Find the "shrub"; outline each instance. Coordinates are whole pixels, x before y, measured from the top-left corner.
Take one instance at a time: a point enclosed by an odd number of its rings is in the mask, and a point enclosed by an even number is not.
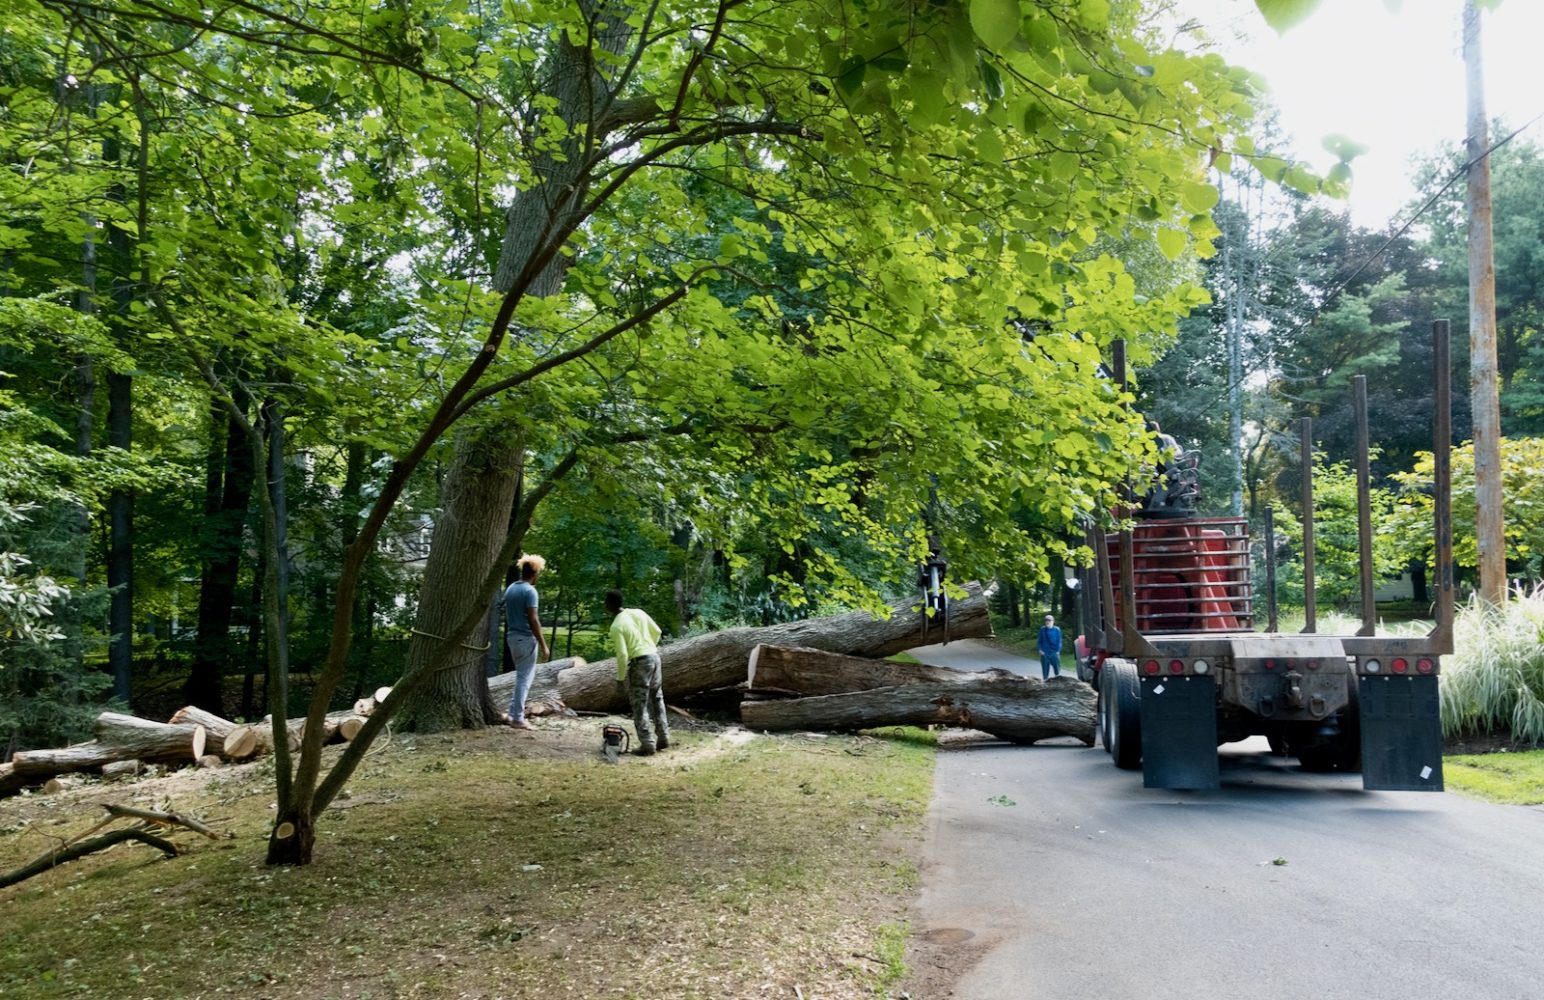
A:
[[[1544,742],[1544,587],[1536,586],[1530,590],[1517,589],[1507,603],[1497,608],[1476,599],[1459,611],[1455,624],[1455,654],[1448,659],[1441,685],[1441,711],[1444,736],[1511,732],[1512,739],[1536,744]]]

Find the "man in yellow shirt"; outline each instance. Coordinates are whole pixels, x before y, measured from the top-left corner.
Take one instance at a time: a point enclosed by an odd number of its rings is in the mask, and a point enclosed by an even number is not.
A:
[[[610,636],[615,652],[619,681],[625,681],[638,742],[634,753],[646,756],[667,748],[670,742],[662,689],[662,671],[657,644],[662,631],[648,614],[637,608],[624,608],[621,591],[613,589],[605,593],[606,610],[615,616],[610,629]],[[649,726],[651,716],[654,733],[651,737]]]

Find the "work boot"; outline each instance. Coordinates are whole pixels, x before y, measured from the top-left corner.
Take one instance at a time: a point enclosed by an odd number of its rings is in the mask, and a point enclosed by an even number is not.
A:
[[[655,754],[656,748],[654,744],[648,743],[642,743],[633,751],[636,756],[650,756]]]
[[[658,750],[662,751],[668,749],[671,744],[668,735],[660,735],[657,739],[656,745]]]

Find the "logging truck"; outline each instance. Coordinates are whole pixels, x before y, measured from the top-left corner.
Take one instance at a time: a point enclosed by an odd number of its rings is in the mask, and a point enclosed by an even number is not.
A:
[[[1441,656],[1452,651],[1454,588],[1451,552],[1450,395],[1447,323],[1434,323],[1434,456],[1435,626],[1424,636],[1393,637],[1375,635],[1366,386],[1360,375],[1353,383],[1358,482],[1361,625],[1354,635],[1322,634],[1316,627],[1313,545],[1312,424],[1301,420],[1303,562],[1305,630],[1297,634],[1277,632],[1274,578],[1276,547],[1272,522],[1266,517],[1262,590],[1266,597],[1266,629],[1256,630],[1255,571],[1247,520],[1235,517],[1201,517],[1194,513],[1193,462],[1172,453],[1149,489],[1128,488],[1129,508],[1117,513],[1120,531],[1091,530],[1088,541],[1096,559],[1081,579],[1079,675],[1097,690],[1099,738],[1119,769],[1141,769],[1146,788],[1211,789],[1219,787],[1218,746],[1264,735],[1274,751],[1295,756],[1306,771],[1360,771],[1364,789],[1441,791],[1443,784],[1438,688]],[[1124,345],[1116,344],[1113,368],[1116,381],[1124,383]]]

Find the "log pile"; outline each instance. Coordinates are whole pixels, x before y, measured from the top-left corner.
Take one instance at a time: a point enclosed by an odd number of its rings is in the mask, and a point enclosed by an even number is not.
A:
[[[191,705],[178,710],[166,724],[114,712],[102,712],[93,723],[93,740],[65,748],[16,752],[9,763],[0,764],[0,796],[29,787],[39,787],[62,774],[89,773],[112,779],[140,774],[147,765],[212,767],[253,758],[272,749],[272,721],[241,725]],[[364,718],[352,710],[330,713],[324,720],[324,743],[351,741],[363,726]],[[287,720],[286,733],[291,749],[298,748],[305,724],[305,719]]]

